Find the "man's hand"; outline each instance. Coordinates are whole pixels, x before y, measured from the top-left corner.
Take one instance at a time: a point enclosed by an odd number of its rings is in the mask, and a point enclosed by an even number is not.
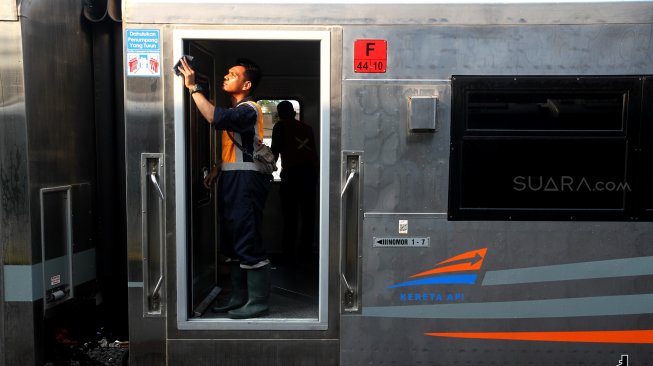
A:
[[[219,166],[213,166],[212,168],[204,179],[203,183],[206,189],[212,189],[216,179],[219,174]]]
[[[214,115],[215,109],[214,105],[210,102],[204,94],[199,92],[191,93],[193,101],[204,118],[209,124],[213,124]],[[189,65],[185,57],[181,57],[181,64],[178,69],[184,76],[184,81],[185,87],[189,89],[193,88],[196,84],[195,76],[195,72]]]
[[[195,85],[195,72],[189,65],[185,57],[181,57],[181,64],[178,68],[178,69],[184,76],[184,80],[185,86],[189,89]]]

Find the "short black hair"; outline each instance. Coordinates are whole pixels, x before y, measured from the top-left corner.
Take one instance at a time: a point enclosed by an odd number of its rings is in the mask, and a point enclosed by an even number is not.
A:
[[[277,106],[277,112],[280,118],[293,118],[297,114],[296,113],[292,104],[288,101],[281,101]]]
[[[236,66],[241,66],[245,68],[245,76],[246,80],[250,81],[252,86],[251,87],[251,93],[257,88],[261,78],[261,72],[260,68],[257,64],[250,60],[245,58],[240,58],[236,60]]]

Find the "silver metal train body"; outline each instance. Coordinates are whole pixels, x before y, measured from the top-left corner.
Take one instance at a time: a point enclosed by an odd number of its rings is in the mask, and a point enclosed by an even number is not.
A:
[[[125,260],[131,365],[451,365],[651,364],[653,348],[653,189],[653,2],[348,4],[266,4],[135,0],[122,2],[121,23],[108,31],[121,41],[114,71],[124,93],[116,102],[125,110],[113,132],[119,136],[107,153],[124,185],[108,190],[124,202],[124,207],[104,203],[89,218],[98,221],[111,206]],[[218,158],[219,140],[197,111],[172,67],[184,54],[191,55],[207,97],[219,105],[228,105],[218,82],[235,59],[245,56],[259,63],[265,75],[256,94],[266,114],[266,138],[270,138],[276,102],[292,99],[302,120],[313,128],[318,144],[320,167],[314,241],[305,244],[310,254],[291,261],[282,250],[279,179],[273,181],[266,206],[263,233],[274,266],[270,316],[234,321],[209,309],[227,293],[228,280],[219,248],[216,193],[202,187],[202,176]],[[18,308],[33,325],[24,336],[35,342],[41,311],[55,311],[59,304],[48,305],[49,287],[22,299],[8,286],[18,280],[15,269],[49,281],[60,273],[80,273],[75,267],[45,275],[48,262],[39,255],[46,248],[47,230],[76,237],[75,203],[99,196],[101,179],[83,176],[105,160],[91,156],[86,167],[82,156],[100,148],[103,139],[83,121],[99,118],[64,91],[52,103],[80,106],[69,119],[66,111],[56,115],[73,137],[65,137],[43,116],[31,114],[46,97],[39,96],[37,84],[56,69],[34,76],[26,71],[32,60],[30,16],[12,18],[10,10],[0,23],[14,56],[2,60],[2,113],[2,209],[4,262],[0,353],[8,365],[22,356],[12,353],[10,332],[18,327],[7,314]],[[39,214],[49,201],[61,210],[73,211],[65,232]],[[51,134],[69,140],[95,133],[94,143],[49,143]],[[86,99],[98,94],[87,80],[76,83]],[[41,168],[53,158],[76,162],[73,168],[48,164],[48,175]],[[116,16],[116,2],[110,2],[106,14]],[[108,243],[89,247],[107,251]],[[22,60],[23,69],[9,66]],[[72,206],[62,204],[72,194]],[[88,234],[98,239],[100,228]]]

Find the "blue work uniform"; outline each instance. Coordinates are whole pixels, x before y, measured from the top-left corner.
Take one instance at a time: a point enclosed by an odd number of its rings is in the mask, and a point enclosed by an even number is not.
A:
[[[222,253],[230,259],[239,261],[242,268],[257,268],[269,263],[263,243],[261,234],[263,211],[269,187],[269,176],[258,171],[252,157],[255,141],[262,142],[263,132],[263,117],[259,106],[248,97],[233,108],[215,108],[213,127],[222,131],[222,173],[219,178],[218,191],[218,209],[220,220],[220,245]],[[246,152],[245,153],[232,142],[232,138],[239,143]]]

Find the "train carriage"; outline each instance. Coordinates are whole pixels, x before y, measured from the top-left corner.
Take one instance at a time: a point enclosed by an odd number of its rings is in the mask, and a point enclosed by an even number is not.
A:
[[[119,71],[124,83],[124,157],[126,238],[130,365],[559,365],[653,365],[653,189],[653,3],[648,1],[599,2],[421,2],[409,3],[252,2],[132,0],[122,2],[122,66]],[[202,179],[219,157],[220,139],[203,118],[172,67],[182,55],[191,55],[205,96],[217,105],[228,105],[219,83],[227,68],[240,56],[257,61],[264,75],[256,95],[265,116],[265,141],[269,143],[279,101],[291,100],[300,118],[314,129],[319,159],[319,188],[315,200],[315,235],[305,244],[308,254],[291,260],[283,250],[279,175],[273,178],[264,213],[264,242],[273,262],[270,315],[237,321],[210,310],[229,293],[229,281],[219,243],[217,191],[203,188]]]

